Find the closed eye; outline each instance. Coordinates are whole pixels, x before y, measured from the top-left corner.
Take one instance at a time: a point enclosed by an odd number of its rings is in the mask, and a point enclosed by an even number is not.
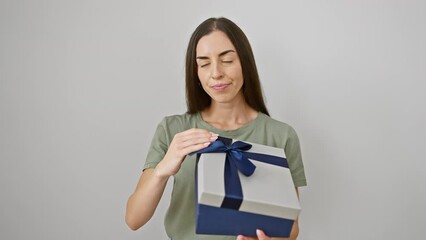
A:
[[[209,65],[211,63],[206,63],[199,66],[201,67],[202,68]]]

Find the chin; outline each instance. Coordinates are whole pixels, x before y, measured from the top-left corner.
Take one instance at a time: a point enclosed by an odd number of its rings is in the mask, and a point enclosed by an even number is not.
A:
[[[233,99],[234,101],[234,98],[220,97],[214,97],[216,98],[212,98],[212,100],[218,103],[227,103],[232,102]]]
[[[218,103],[228,103],[233,102],[239,99],[239,94],[225,93],[219,94],[215,93],[213,94],[209,94],[210,98],[211,96],[212,101],[214,101]],[[242,98],[244,97],[242,96],[241,96]]]

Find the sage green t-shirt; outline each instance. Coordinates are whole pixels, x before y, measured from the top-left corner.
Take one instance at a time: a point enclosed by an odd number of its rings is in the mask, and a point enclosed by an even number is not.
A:
[[[191,128],[201,128],[218,134],[224,137],[261,144],[284,149],[295,186],[297,187],[306,186],[306,181],[298,137],[293,128],[287,124],[273,119],[263,113],[259,113],[255,119],[240,128],[233,130],[220,130],[210,125],[202,119],[200,113],[192,114],[187,113],[182,115],[177,115],[165,117],[158,126],[148,152],[144,169],[153,168],[162,160],[175,134]],[[195,170],[196,156],[194,155],[185,158],[178,173],[174,177],[173,188],[170,205],[165,217],[165,228],[168,236],[174,240],[190,240],[194,239],[217,240],[235,240],[236,236],[199,235],[195,233]]]

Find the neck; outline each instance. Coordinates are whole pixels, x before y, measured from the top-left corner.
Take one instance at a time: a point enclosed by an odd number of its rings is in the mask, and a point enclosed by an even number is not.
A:
[[[213,101],[212,102],[210,107],[202,111],[201,115],[204,121],[217,128],[223,130],[233,130],[241,127],[253,120],[258,116],[258,112],[252,108],[246,103],[244,99],[241,99],[240,101],[232,103],[221,103]]]

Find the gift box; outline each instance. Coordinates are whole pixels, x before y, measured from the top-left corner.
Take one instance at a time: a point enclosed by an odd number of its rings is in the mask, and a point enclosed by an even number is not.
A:
[[[295,188],[283,149],[240,141],[222,137],[220,137],[206,148],[197,152],[196,183],[196,234],[228,235],[243,235],[256,237],[256,229],[262,229],[269,237],[289,237],[294,221],[298,216],[301,209]]]

